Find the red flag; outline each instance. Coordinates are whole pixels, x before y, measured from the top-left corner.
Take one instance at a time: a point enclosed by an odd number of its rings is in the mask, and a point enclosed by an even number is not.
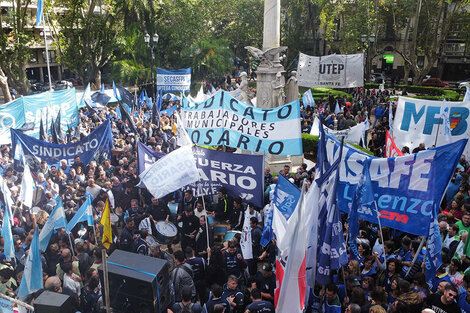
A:
[[[397,147],[393,139],[388,131],[386,131],[386,135],[385,152],[385,158],[402,156],[404,155]]]

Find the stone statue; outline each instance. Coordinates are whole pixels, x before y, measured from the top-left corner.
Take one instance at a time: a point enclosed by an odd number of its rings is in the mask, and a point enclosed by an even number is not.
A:
[[[247,49],[250,54],[254,57],[259,59],[261,63],[259,67],[272,67],[276,64],[273,63],[279,63],[278,55],[283,52],[287,50],[287,47],[285,46],[271,48],[264,51],[260,49],[250,46],[246,46],[245,49]]]
[[[289,103],[294,101],[298,99],[299,97],[299,89],[296,76],[296,71],[292,71],[287,83],[286,87],[287,89],[286,103]]]
[[[285,85],[284,78],[281,72],[277,72],[275,80],[271,82],[272,90],[272,103],[273,107],[276,107],[284,104],[284,100],[285,96],[284,89],[283,89]]]
[[[250,102],[253,96],[252,92],[248,89],[249,86],[247,74],[246,72],[241,72],[240,75],[241,82],[238,88],[240,91],[240,95],[238,99],[247,104],[254,105]]]

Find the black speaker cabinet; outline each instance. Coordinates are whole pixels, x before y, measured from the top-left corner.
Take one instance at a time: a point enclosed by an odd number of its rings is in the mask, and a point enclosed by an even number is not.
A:
[[[119,311],[132,313],[136,312],[162,312],[166,310],[170,303],[169,270],[169,266],[168,261],[121,250],[115,250],[107,259],[110,296],[110,306],[114,309]],[[103,264],[98,267],[102,286],[104,285],[103,268]],[[101,290],[104,292],[104,286]],[[103,293],[103,300],[105,298]]]
[[[44,291],[39,297],[35,299],[34,304],[34,311],[37,313],[75,313],[76,309],[73,306],[70,296],[64,294],[48,291]]]

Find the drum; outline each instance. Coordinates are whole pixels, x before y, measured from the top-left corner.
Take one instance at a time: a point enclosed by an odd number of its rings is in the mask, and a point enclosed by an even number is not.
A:
[[[228,241],[233,240],[233,239],[236,234],[240,234],[241,236],[242,232],[240,231],[231,230],[227,232],[224,237],[224,241]]]
[[[171,244],[173,240],[177,235],[178,234],[178,230],[176,226],[173,223],[164,221],[158,221],[156,224],[156,228],[157,232],[155,235],[156,241],[160,243],[161,244]]]
[[[153,236],[149,234],[148,234],[145,240],[148,244],[149,246],[154,243],[157,242],[156,238]]]
[[[112,225],[116,225],[116,224],[119,220],[119,219],[118,215],[114,213],[110,213],[110,220],[112,224]]]

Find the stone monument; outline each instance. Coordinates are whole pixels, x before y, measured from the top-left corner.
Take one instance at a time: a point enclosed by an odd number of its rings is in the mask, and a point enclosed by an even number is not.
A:
[[[299,91],[298,82],[296,76],[296,71],[292,71],[290,76],[286,85],[287,92],[286,93],[286,103],[289,103],[298,99],[299,97]]]
[[[287,49],[287,47],[280,47],[280,35],[281,7],[280,0],[264,0],[264,18],[263,41],[263,45],[262,50],[249,46],[245,47],[252,55],[260,60],[260,64],[256,72],[257,76],[257,81],[256,106],[262,108],[272,108],[279,105],[282,105],[283,103],[274,104],[272,94],[273,91],[272,82],[276,80],[276,74],[285,70],[279,60],[279,54]]]
[[[247,74],[246,72],[241,72],[240,75],[241,82],[238,88],[240,92],[240,97],[239,95],[238,99],[247,104],[253,105],[252,104],[251,99],[253,98],[253,94],[249,89],[249,84]]]

